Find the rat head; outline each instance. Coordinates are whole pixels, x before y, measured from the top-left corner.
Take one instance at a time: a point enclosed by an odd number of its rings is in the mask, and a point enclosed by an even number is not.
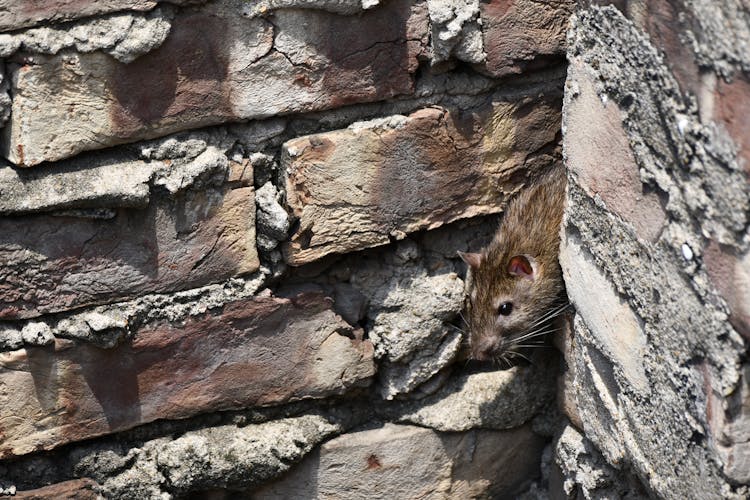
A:
[[[535,328],[544,316],[544,311],[550,308],[555,298],[549,287],[549,281],[542,264],[530,255],[523,254],[511,255],[491,252],[490,254],[460,253],[461,258],[471,267],[471,283],[469,291],[468,316],[470,335],[471,357],[478,360],[499,360],[529,339]]]

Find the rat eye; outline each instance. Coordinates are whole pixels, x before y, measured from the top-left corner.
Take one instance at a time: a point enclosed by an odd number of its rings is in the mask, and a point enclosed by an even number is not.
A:
[[[509,315],[512,312],[513,308],[513,304],[510,302],[505,302],[499,306],[498,311],[499,314],[505,316]]]

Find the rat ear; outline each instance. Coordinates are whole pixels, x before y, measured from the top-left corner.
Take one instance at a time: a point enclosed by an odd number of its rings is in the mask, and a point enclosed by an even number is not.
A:
[[[466,253],[458,251],[459,256],[466,264],[475,269],[479,267],[482,259],[482,255],[478,253]]]
[[[525,255],[515,255],[510,260],[507,269],[511,275],[531,280],[535,279],[534,259]]]

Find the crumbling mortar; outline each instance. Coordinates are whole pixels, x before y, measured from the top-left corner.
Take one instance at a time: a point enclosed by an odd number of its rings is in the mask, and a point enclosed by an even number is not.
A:
[[[59,482],[80,477],[89,477],[99,482],[107,498],[127,498],[132,492],[127,484],[118,481],[117,476],[128,477],[128,471],[133,471],[147,462],[153,462],[162,477],[156,481],[164,492],[179,494],[202,489],[225,487],[225,477],[215,477],[207,483],[200,480],[186,484],[176,485],[171,480],[171,466],[160,458],[175,440],[225,426],[234,426],[239,430],[251,425],[277,422],[281,419],[320,416],[336,427],[336,431],[324,437],[317,445],[355,428],[370,427],[382,422],[395,421],[441,432],[464,431],[483,428],[494,429],[514,428],[529,420],[544,408],[537,403],[530,415],[524,413],[526,420],[457,429],[447,428],[408,416],[424,404],[418,400],[383,402],[375,393],[364,396],[356,395],[335,396],[321,401],[299,401],[278,406],[253,408],[200,415],[183,420],[153,422],[131,429],[80,443],[73,443],[54,450],[21,457],[3,463],[0,473],[8,481],[26,489],[37,487],[41,484]],[[293,465],[314,448],[301,440],[294,445],[304,449],[304,453],[294,459],[278,454],[278,450],[270,449],[270,454],[286,465]],[[182,457],[181,466],[191,469],[205,464],[191,461],[191,455]],[[525,378],[537,379],[540,374],[526,368]],[[548,375],[552,372],[541,366],[535,370]],[[224,448],[224,443],[216,442],[208,446]],[[513,371],[499,372],[512,376],[507,380],[512,380]],[[541,387],[552,387],[551,383],[541,383]],[[210,473],[210,469],[200,469]],[[459,372],[456,376],[466,375]]]
[[[0,351],[16,349],[20,347],[17,343],[8,344],[6,340],[15,332],[20,331],[27,325],[34,322],[45,324],[56,338],[69,339],[91,343],[103,348],[114,348],[122,341],[132,338],[137,330],[146,324],[166,319],[177,325],[191,317],[220,308],[230,302],[254,296],[265,286],[270,271],[264,267],[257,272],[245,278],[233,278],[224,282],[174,293],[152,294],[145,295],[132,300],[76,309],[59,313],[50,314],[30,320],[10,321],[0,321]],[[86,318],[95,315],[112,324],[100,331],[93,330]]]
[[[158,47],[168,35],[176,10],[171,4],[162,3],[148,12],[121,11],[44,26],[40,26],[22,29],[11,33],[0,34],[0,54],[6,58],[17,53],[29,55],[36,54],[54,55],[67,48],[75,47],[78,52],[104,51],[122,62],[127,63]],[[130,31],[137,19],[149,23],[143,28],[151,38],[145,37],[142,47],[138,45],[123,49],[119,47],[132,39],[133,35]],[[120,38],[109,40],[105,37],[115,33],[121,33]],[[127,26],[117,25],[120,20],[127,22]],[[165,24],[160,25],[158,20]]]
[[[588,11],[578,13],[576,23],[588,25],[591,31],[572,31],[568,40],[571,54],[582,58],[597,73],[596,86],[597,92],[602,100],[612,98],[619,104],[625,130],[629,137],[644,183],[655,182],[670,198],[667,209],[673,218],[687,227],[699,221],[703,237],[714,237],[724,244],[738,247],[738,241],[748,224],[746,217],[750,210],[750,200],[744,190],[744,173],[739,165],[732,140],[715,127],[703,125],[700,121],[695,105],[681,95],[678,84],[667,71],[653,69],[666,67],[662,58],[644,37],[613,7],[593,7]],[[658,126],[648,130],[643,129],[648,109],[628,104],[634,88],[654,108],[659,120]],[[638,80],[619,69],[626,66],[646,73]],[[700,205],[691,206],[691,200],[703,199]],[[674,199],[676,185],[680,188],[679,199]],[[611,47],[628,46],[620,51],[612,51]],[[658,130],[666,130],[667,134],[661,137]],[[702,170],[696,170],[695,164],[702,165]],[[595,33],[597,38],[586,39]]]
[[[668,242],[662,241],[652,245],[639,240],[634,230],[616,216],[606,211],[606,208],[593,203],[575,182],[569,182],[569,196],[573,200],[568,207],[574,207],[570,214],[589,212],[599,214],[602,220],[606,220],[610,229],[605,233],[602,224],[583,225],[577,215],[575,220],[568,218],[570,225],[587,245],[598,266],[615,286],[618,292],[630,302],[643,321],[647,323],[656,318],[649,295],[644,293],[638,283],[654,283],[654,280],[640,280],[638,274],[647,273],[652,276],[667,276],[672,274],[660,268],[661,264],[673,262],[670,256],[682,258]],[[711,310],[700,315],[711,320],[711,327],[706,327],[706,331],[718,332],[715,335],[724,334],[733,342],[736,351],[742,344],[742,337],[724,321],[723,315],[716,316]],[[633,251],[636,256],[649,256],[651,261],[656,267],[652,270],[635,270],[628,267],[626,258],[621,265],[612,265],[613,262],[621,262],[616,257]],[[614,241],[619,243],[612,248],[606,248],[600,243],[596,234],[609,234]],[[692,283],[694,274],[682,272],[682,280],[686,283]],[[692,290],[699,299],[704,295],[696,290]],[[666,290],[662,290],[662,300],[669,295]]]

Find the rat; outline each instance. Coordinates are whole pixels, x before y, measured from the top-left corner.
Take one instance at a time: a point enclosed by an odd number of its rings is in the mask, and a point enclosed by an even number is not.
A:
[[[564,312],[568,305],[558,259],[560,226],[564,208],[566,175],[564,168],[553,168],[511,200],[492,240],[480,253],[458,253],[470,269],[467,304],[470,357],[479,361],[506,361],[515,356],[524,357],[519,351],[553,330],[550,326],[551,320]]]

